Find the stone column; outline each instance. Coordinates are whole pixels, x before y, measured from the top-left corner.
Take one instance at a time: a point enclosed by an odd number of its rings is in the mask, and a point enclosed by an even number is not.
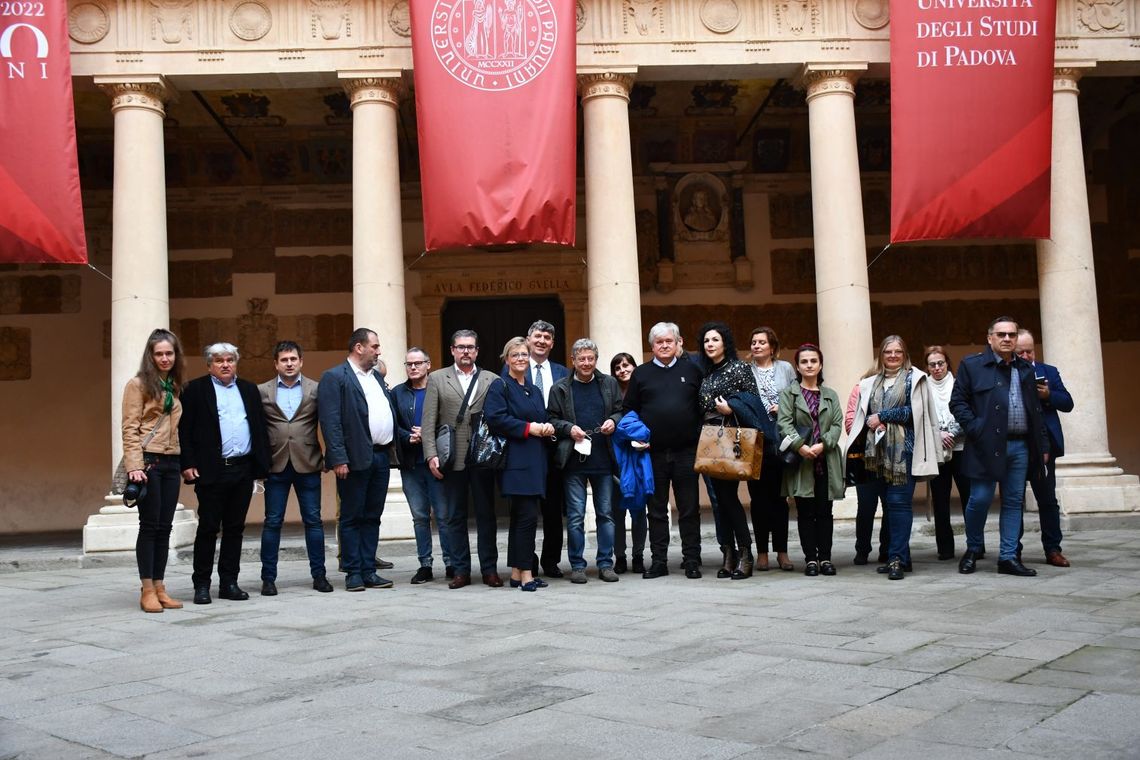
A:
[[[853,385],[867,368],[873,356],[873,345],[865,237],[854,113],[854,89],[859,73],[866,70],[866,63],[852,64],[806,64],[803,74],[809,117],[817,315],[821,347],[825,357],[825,376],[828,383],[844,400]]]
[[[407,337],[397,123],[399,100],[406,90],[398,70],[378,72],[341,72],[339,76],[350,100],[353,116],[353,307],[355,326],[371,328],[377,332],[391,385],[405,380],[403,361],[407,346]]]
[[[169,326],[168,263],[163,123],[165,102],[172,94],[164,78],[157,76],[95,77],[95,83],[110,97],[114,123],[114,166],[112,230],[111,343],[111,415],[112,429],[110,473],[122,457],[121,422],[122,391],[128,380],[138,372],[139,359],[152,329]],[[133,550],[138,524],[136,511],[123,508],[121,497],[108,493],[105,506],[89,518],[84,528],[84,552]],[[179,506],[170,545],[181,546],[193,542],[197,519]],[[183,347],[194,353],[197,347]]]
[[[407,379],[403,364],[407,348],[407,335],[397,123],[399,99],[406,92],[400,70],[339,73],[353,113],[353,304],[354,326],[373,329],[378,335],[390,387]],[[381,534],[383,539],[414,538],[409,506],[403,494],[399,472],[393,467],[388,491]]]
[[[628,108],[635,69],[579,73],[579,83],[583,107],[586,195],[587,284],[589,335],[600,347],[599,364],[608,367],[609,358],[622,350],[639,356],[646,345],[641,323],[640,291]]]
[[[1116,511],[1131,511],[1140,508],[1140,478],[1124,474],[1109,451],[1102,353],[1092,239],[1078,105],[1078,82],[1083,68],[1091,68],[1095,62],[1066,64],[1054,70],[1051,200],[1051,240],[1038,240],[1037,247],[1042,335],[1042,359],[1057,366],[1076,403],[1073,412],[1060,415],[1065,435],[1066,455],[1058,460],[1058,497],[1064,513]]]

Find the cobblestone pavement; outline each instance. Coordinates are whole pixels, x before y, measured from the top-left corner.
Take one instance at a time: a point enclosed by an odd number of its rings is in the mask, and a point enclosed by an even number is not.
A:
[[[208,757],[341,758],[684,758],[988,758],[1138,758],[1140,750],[1140,529],[1094,530],[1073,533],[1064,544],[1074,567],[1063,570],[1042,565],[1034,535],[1025,558],[1040,574],[1028,579],[997,575],[992,555],[973,577],[958,575],[954,562],[937,562],[931,537],[915,537],[915,572],[899,583],[851,563],[851,536],[837,530],[838,576],[811,578],[776,570],[742,581],[715,580],[707,535],[705,578],[689,581],[678,571],[654,581],[626,575],[617,583],[556,581],[536,594],[477,586],[451,592],[440,578],[424,586],[408,585],[416,564],[410,542],[383,545],[396,588],[348,594],[339,575],[333,595],[313,592],[297,547],[281,565],[277,597],[260,597],[255,542],[248,541],[242,582],[252,599],[191,606],[188,562],[172,566],[167,585],[187,602],[185,610],[146,615],[137,608],[137,581],[130,566],[0,572],[0,758]]]

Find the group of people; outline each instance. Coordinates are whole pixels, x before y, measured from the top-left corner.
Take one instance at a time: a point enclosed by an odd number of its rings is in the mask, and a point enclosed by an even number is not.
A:
[[[261,595],[276,596],[278,549],[290,489],[297,494],[314,590],[329,593],[321,512],[321,473],[336,474],[339,564],[348,592],[394,585],[377,573],[379,529],[392,468],[398,468],[413,520],[419,566],[410,583],[433,582],[433,515],[449,589],[473,583],[468,517],[473,506],[481,583],[500,588],[494,489],[509,500],[509,585],[531,593],[566,575],[559,566],[565,537],[570,583],[586,584],[585,521],[588,493],[595,511],[597,578],[612,583],[629,570],[649,580],[669,574],[669,505],[677,509],[682,571],[688,579],[702,577],[700,476],[694,468],[702,425],[756,428],[763,436],[764,454],[759,476],[747,482],[752,532],[736,479],[706,477],[721,553],[717,578],[744,579],[769,568],[769,547],[780,570],[795,570],[788,551],[789,497],[794,498],[805,576],[834,575],[832,506],[853,483],[859,496],[854,564],[867,565],[877,504],[883,504],[878,571],[896,581],[912,570],[910,542],[915,484],[927,480],[933,500],[939,560],[956,558],[950,519],[950,487],[956,483],[966,524],[966,547],[958,570],[972,574],[985,553],[983,532],[997,484],[1001,484],[999,573],[1035,575],[1021,560],[1025,484],[1031,483],[1040,510],[1046,563],[1066,568],[1055,489],[1055,460],[1065,452],[1058,414],[1074,406],[1056,368],[1036,362],[1034,338],[1011,318],[998,317],[988,327],[986,350],[962,360],[955,378],[946,349],[936,345],[924,351],[925,371],[913,365],[902,337],[890,335],[880,343],[876,361],[843,402],[824,382],[824,354],[816,344],[800,344],[789,362],[778,359],[780,344],[774,329],[759,326],[751,334],[749,362],[739,357],[731,328],[711,321],[699,330],[699,350],[689,355],[675,323],[656,323],[647,334],[652,360],[640,364],[627,352],[612,357],[608,375],[598,369],[599,347],[587,337],[573,342],[571,369],[550,360],[556,328],[541,319],[503,347],[499,374],[478,368],[478,334],[468,329],[451,335],[451,365],[434,371],[428,351],[415,346],[405,353],[406,381],[390,389],[385,381],[377,334],[363,327],[349,337],[347,358],[314,381],[303,374],[303,349],[291,340],[274,347],[275,377],[258,386],[238,376],[239,349],[225,341],[205,347],[206,375],[186,381],[186,359],[177,335],[155,329],[123,397],[123,460],[140,514],[137,553],[142,609],[152,613],[183,606],[164,588],[168,541],[182,481],[195,487],[199,518],[193,561],[194,604],[210,604],[215,554],[221,599],[248,600],[238,581],[242,537],[256,480],[265,480],[265,518],[261,538]],[[504,461],[493,469],[468,456],[475,428],[506,443]]]

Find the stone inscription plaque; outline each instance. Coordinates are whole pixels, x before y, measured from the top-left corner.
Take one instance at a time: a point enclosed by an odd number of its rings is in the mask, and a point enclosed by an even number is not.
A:
[[[565,292],[571,290],[570,280],[566,278],[550,277],[521,278],[504,277],[500,278],[470,278],[458,280],[439,280],[424,291],[440,296],[455,295],[518,295],[539,292]]]

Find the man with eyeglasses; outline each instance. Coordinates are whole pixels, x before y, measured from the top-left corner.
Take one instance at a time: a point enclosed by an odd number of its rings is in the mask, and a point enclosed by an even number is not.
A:
[[[454,362],[452,366],[431,372],[427,378],[421,428],[423,454],[431,475],[442,483],[445,512],[440,531],[442,544],[446,534],[446,544],[455,573],[448,585],[451,590],[471,585],[471,561],[468,528],[468,496],[474,499],[479,559],[483,583],[491,587],[501,587],[503,582],[497,571],[497,529],[493,502],[494,472],[487,469],[466,467],[466,456],[472,432],[470,415],[482,411],[488,388],[496,378],[495,373],[481,371],[476,364],[478,353],[478,337],[474,330],[461,329],[453,333],[450,350]],[[451,463],[441,463],[437,443],[437,435],[441,424],[455,428],[455,449]]]
[[[963,473],[971,479],[970,497],[965,510],[966,550],[959,563],[959,573],[968,574],[976,570],[977,556],[982,549],[986,519],[997,485],[1001,484],[999,573],[1025,577],[1037,575],[1036,570],[1025,567],[1017,556],[1017,546],[1021,525],[1026,481],[1042,477],[1050,452],[1032,366],[1014,353],[1019,329],[1016,320],[1003,316],[992,321],[988,329],[988,349],[962,359],[950,401],[950,409],[967,435],[962,464]]]
[[[596,372],[598,346],[591,340],[583,337],[573,344],[571,351],[574,373],[556,382],[550,390],[548,412],[557,440],[553,462],[563,473],[567,523],[568,558],[571,566],[570,582],[578,584],[587,583],[584,526],[587,482],[592,487],[596,522],[597,549],[596,562],[600,580],[614,583],[620,579],[613,569],[614,515],[612,510],[613,478],[613,458],[609,439],[622,415],[622,393],[616,378]]]
[[[454,575],[448,548],[447,534],[443,527],[445,513],[442,483],[433,476],[424,458],[422,438],[422,420],[431,362],[427,352],[419,347],[413,347],[407,351],[404,363],[407,379],[404,383],[397,385],[393,392],[397,413],[398,438],[401,448],[401,474],[402,488],[411,512],[419,562],[419,567],[411,580],[411,584],[421,584],[434,580],[433,568],[431,516],[434,512],[440,536],[440,547],[448,579]]]
[[[1043,477],[1029,480],[1037,504],[1041,529],[1041,538],[1047,564],[1057,567],[1069,567],[1070,563],[1061,550],[1062,535],[1059,504],[1056,495],[1056,460],[1064,454],[1064,439],[1058,412],[1070,413],[1074,407],[1073,398],[1066,388],[1056,367],[1036,360],[1035,338],[1029,330],[1019,329],[1015,349],[1018,356],[1033,366],[1036,389],[1043,411],[1043,418],[1049,440],[1049,456]],[[1020,555],[1020,540],[1018,550]]]

